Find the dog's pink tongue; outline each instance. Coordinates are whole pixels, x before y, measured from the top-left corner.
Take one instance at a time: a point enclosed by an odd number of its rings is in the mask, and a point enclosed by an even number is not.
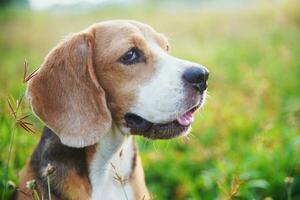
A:
[[[191,124],[193,121],[193,113],[189,111],[189,112],[186,113],[178,117],[177,120],[178,123],[183,126],[187,126]]]

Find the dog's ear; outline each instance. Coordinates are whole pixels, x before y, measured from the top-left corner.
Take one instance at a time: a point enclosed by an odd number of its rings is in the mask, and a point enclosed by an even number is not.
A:
[[[80,33],[72,36],[62,42],[50,52],[40,68],[28,83],[27,95],[33,111],[44,123],[58,135],[62,143],[68,146],[75,147],[83,147],[97,143],[103,135],[107,133],[111,127],[112,120],[111,115],[106,103],[105,92],[99,84],[95,71],[93,61],[93,50],[94,38],[92,33]]]

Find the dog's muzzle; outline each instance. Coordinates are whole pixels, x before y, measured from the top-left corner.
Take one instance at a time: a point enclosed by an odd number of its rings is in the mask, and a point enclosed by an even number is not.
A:
[[[155,123],[148,120],[134,113],[126,113],[124,117],[127,126],[130,130],[131,134],[136,135],[141,135],[147,138],[154,139],[168,139],[183,135],[187,132],[193,121],[193,115],[196,110],[202,105],[203,101],[205,95],[204,92],[207,88],[207,82],[209,77],[209,73],[207,69],[203,67],[199,66],[195,67],[190,67],[183,71],[182,78],[188,88],[187,89],[188,93],[186,101],[189,102],[186,107],[188,108],[185,112],[178,115],[179,116],[174,116],[174,120],[166,123]]]

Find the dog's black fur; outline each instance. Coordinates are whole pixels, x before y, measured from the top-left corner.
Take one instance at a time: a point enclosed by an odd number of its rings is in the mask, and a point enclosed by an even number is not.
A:
[[[60,199],[65,199],[62,192],[60,188],[62,181],[67,175],[70,169],[75,170],[78,175],[84,177],[89,177],[88,175],[86,152],[86,148],[74,148],[63,145],[56,134],[51,130],[47,127],[45,127],[41,138],[39,143],[31,157],[30,161],[30,165],[32,168],[33,175],[36,182],[37,188],[42,195],[42,196],[47,197],[47,191],[43,191],[43,188],[47,188],[47,176],[45,175],[48,163],[54,167],[54,173],[50,175],[51,183],[51,194]],[[11,198],[12,200],[17,199],[17,192],[15,191]]]

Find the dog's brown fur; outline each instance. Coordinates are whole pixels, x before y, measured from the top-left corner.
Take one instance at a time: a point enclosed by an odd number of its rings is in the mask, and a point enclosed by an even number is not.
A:
[[[60,143],[59,140],[49,128],[45,128],[42,138],[39,145],[33,154],[31,159],[24,169],[20,173],[20,180],[19,191],[23,191],[18,193],[18,200],[32,200],[33,190],[26,188],[26,182],[32,180],[36,180],[36,189],[41,197],[48,200],[48,192],[46,178],[43,172],[47,167],[47,162],[55,162],[62,159],[64,163],[61,165],[54,165],[57,166],[64,167],[59,169],[55,169],[54,174],[51,175],[51,181],[52,191],[51,196],[53,200],[67,199],[78,200],[89,199],[91,194],[91,184],[86,171],[85,172],[85,167],[88,169],[95,151],[93,146],[80,149],[73,149],[65,146]],[[144,175],[141,161],[137,152],[132,164],[132,170],[129,181],[133,188],[135,199],[148,199],[149,195],[144,180]],[[52,156],[47,155],[42,159],[45,161],[38,162],[41,158],[39,154],[45,143],[48,143],[51,142],[51,146],[47,150]],[[81,155],[86,162],[87,163],[82,162],[82,166],[75,166],[74,164],[79,162],[73,160],[75,159],[69,156],[76,154],[80,161],[82,160]],[[58,156],[60,158],[53,158],[52,155]],[[35,171],[37,167],[42,171]],[[72,164],[68,164],[70,160]],[[48,154],[44,152],[43,155]],[[56,152],[58,148],[59,152]]]
[[[20,184],[19,189],[23,191],[18,193],[18,199],[31,199],[31,191],[25,187],[27,181],[34,179],[37,181],[37,191],[47,200],[47,192],[44,178],[40,171],[45,169],[45,163],[40,163],[35,159],[46,159],[57,162],[56,158],[45,158],[41,152],[48,151],[52,156],[57,155],[54,148],[61,148],[62,159],[67,159],[68,151],[82,154],[81,160],[70,161],[70,165],[66,169],[60,168],[56,173],[63,173],[52,176],[51,181],[53,199],[89,199],[91,194],[91,185],[88,175],[89,167],[95,152],[95,146],[107,131],[108,132],[113,122],[117,125],[124,125],[124,114],[135,101],[135,91],[139,84],[147,81],[155,71],[153,65],[155,59],[148,45],[149,41],[154,41],[162,48],[168,51],[168,45],[164,36],[157,33],[150,27],[137,22],[118,21],[114,22],[97,24],[82,32],[70,36],[51,51],[34,77],[28,82],[28,95],[33,111],[50,129],[46,129],[38,146],[30,161],[20,174]],[[137,154],[130,180],[136,199],[148,198],[149,196],[144,180],[144,176],[140,159]],[[147,61],[141,63],[129,70],[117,62],[118,58],[133,46],[143,49]],[[82,161],[83,168],[76,166],[72,170],[72,165]],[[71,147],[81,147],[77,151]]]

